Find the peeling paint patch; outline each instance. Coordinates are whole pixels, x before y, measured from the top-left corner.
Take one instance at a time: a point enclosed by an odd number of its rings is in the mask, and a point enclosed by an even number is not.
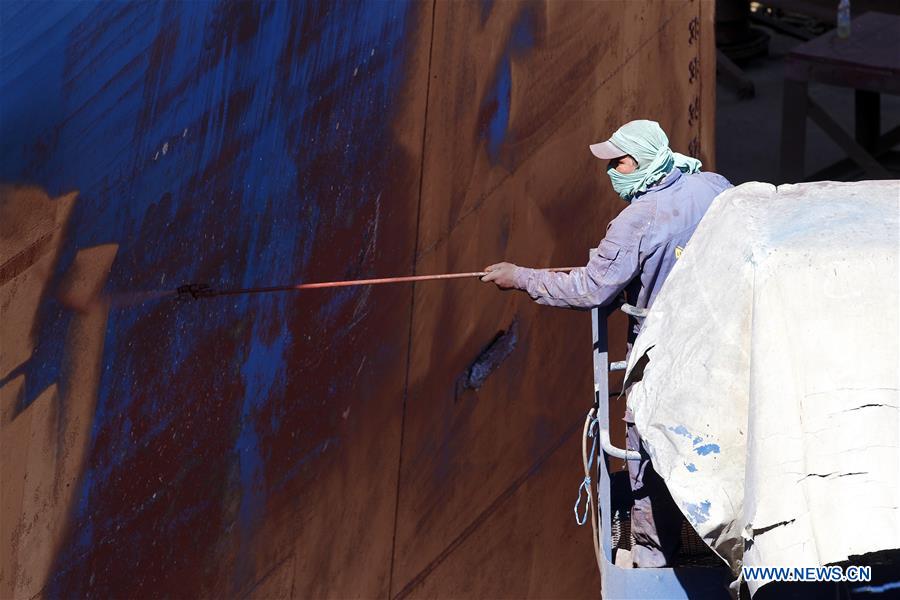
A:
[[[700,455],[705,456],[711,453],[720,453],[720,449],[719,445],[713,443],[701,445],[704,440],[702,436],[692,434],[684,425],[678,425],[667,429],[678,435],[690,440],[695,447],[694,451]]]
[[[711,502],[707,500],[699,504],[689,503],[685,506],[687,515],[693,524],[698,524],[706,522],[709,517],[709,511],[711,507]]]
[[[705,445],[695,448],[695,452],[702,456],[707,455],[711,453],[720,453],[720,448],[718,444],[705,444]]]
[[[697,471],[697,467],[692,463],[686,463],[685,465],[686,469],[690,472],[695,472]]]
[[[682,425],[678,425],[677,427],[669,427],[669,430],[690,440],[692,437],[691,433]]]
[[[511,355],[517,344],[518,338],[518,330],[517,321],[513,320],[509,328],[498,333],[494,338],[482,351],[457,382],[457,394],[466,389],[478,390],[482,386],[489,375],[507,358]]]

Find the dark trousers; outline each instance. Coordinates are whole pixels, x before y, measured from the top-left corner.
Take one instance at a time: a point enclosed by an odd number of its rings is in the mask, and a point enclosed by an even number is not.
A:
[[[673,567],[674,558],[680,546],[682,522],[684,518],[671,496],[663,480],[654,470],[647,452],[633,423],[626,422],[626,447],[630,450],[638,450],[641,455],[640,461],[634,460],[627,461],[634,503],[631,513],[631,529],[634,539],[632,550],[632,560],[635,567]]]

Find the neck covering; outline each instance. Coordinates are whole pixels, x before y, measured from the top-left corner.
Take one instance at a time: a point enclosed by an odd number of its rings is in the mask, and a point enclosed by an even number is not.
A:
[[[675,167],[686,173],[697,173],[702,165],[699,160],[672,151],[668,146],[669,142],[667,136],[657,122],[646,120],[636,120],[623,125],[611,136],[610,141],[623,152],[633,157],[638,164],[638,168],[634,172],[626,174],[620,173],[613,168],[607,170],[615,191],[626,201],[630,201],[636,196],[647,191],[651,186],[665,177]]]

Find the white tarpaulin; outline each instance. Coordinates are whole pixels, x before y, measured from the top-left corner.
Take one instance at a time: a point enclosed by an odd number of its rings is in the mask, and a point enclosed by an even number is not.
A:
[[[820,566],[845,560],[851,556],[900,547],[900,417],[898,387],[900,324],[900,181],[848,183],[827,182],[779,186],[748,182],[717,197],[659,294],[631,353],[628,378],[636,380],[628,401],[655,466],[688,519],[703,538],[738,573],[741,566]],[[750,582],[752,593],[765,581]]]

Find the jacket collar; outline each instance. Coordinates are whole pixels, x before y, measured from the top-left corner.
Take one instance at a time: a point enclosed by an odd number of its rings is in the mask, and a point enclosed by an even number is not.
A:
[[[681,178],[683,174],[677,167],[673,167],[672,171],[668,173],[665,177],[656,184],[651,187],[645,192],[635,197],[632,201],[640,201],[650,194],[657,191],[670,187]]]

